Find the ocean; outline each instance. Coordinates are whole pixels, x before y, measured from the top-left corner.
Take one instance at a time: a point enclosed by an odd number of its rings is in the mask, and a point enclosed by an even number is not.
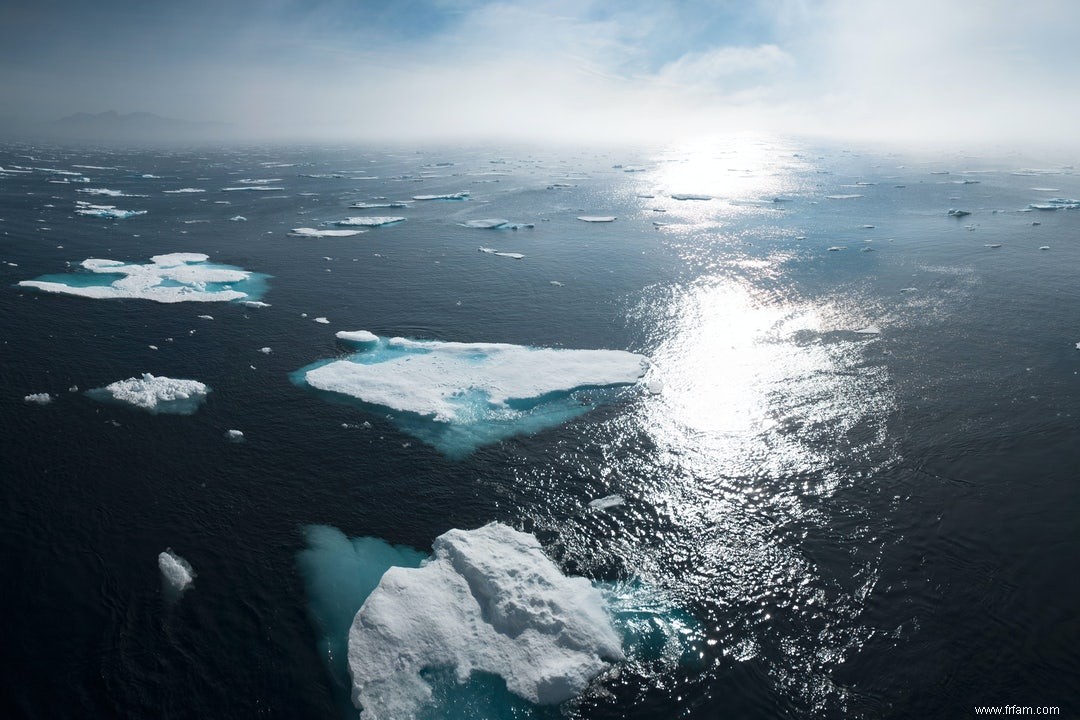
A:
[[[445,532],[499,522],[533,535],[560,570],[607,588],[631,588],[656,637],[632,649],[570,702],[538,707],[511,693],[498,675],[476,674],[463,697],[454,679],[428,677],[437,691],[424,717],[605,718],[949,718],[974,716],[977,706],[1059,707],[1065,717],[1080,709],[1080,583],[1072,570],[1080,557],[1080,325],[1080,177],[1068,161],[1015,154],[904,153],[765,137],[648,148],[265,146],[167,149],[0,145],[0,455],[3,651],[0,715],[15,717],[357,717],[339,650],[345,640],[320,609],[339,602],[346,621],[364,598],[315,596],[335,583],[333,558],[315,583],[305,558],[318,531],[397,546],[415,565]],[[359,331],[420,342],[508,344],[528,348],[628,351],[649,358],[640,381],[574,384],[493,416],[475,396],[470,419],[432,420],[380,402],[307,387],[298,372],[357,352],[335,332]],[[155,302],[138,296],[89,298],[18,284],[40,278],[87,288],[117,279],[78,269],[90,257],[140,265],[170,253],[205,253],[204,267],[257,273],[242,282],[166,282],[165,289],[248,292],[244,302]],[[142,374],[203,382],[210,390],[187,414],[156,413],[86,392]],[[352,236],[304,237],[289,232],[371,215],[405,218]],[[162,581],[157,556],[168,549],[189,561],[196,577],[181,594]],[[145,214],[101,218],[101,205]],[[519,226],[469,227],[488,218]],[[402,201],[403,208],[349,208]]]

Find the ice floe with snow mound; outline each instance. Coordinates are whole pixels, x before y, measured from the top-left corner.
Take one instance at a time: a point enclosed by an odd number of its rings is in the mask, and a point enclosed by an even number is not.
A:
[[[73,273],[42,276],[38,278],[19,282],[20,286],[34,288],[41,291],[79,296],[94,299],[144,299],[164,303],[188,302],[256,301],[265,289],[265,275],[251,272],[232,266],[207,263],[208,256],[200,253],[173,253],[154,256],[149,264],[131,264],[113,260],[90,258],[80,264],[81,270]]]
[[[170,547],[158,555],[158,565],[162,578],[164,590],[168,599],[172,601],[178,600],[180,596],[191,584],[195,577],[195,573],[191,565],[183,558],[173,552]]]
[[[462,684],[475,672],[501,675],[509,691],[535,704],[559,704],[581,693],[596,676],[623,657],[621,640],[606,612],[603,596],[584,578],[566,577],[544,553],[535,537],[495,523],[470,531],[452,530],[435,539],[432,558],[418,568],[390,568],[356,615],[349,634],[348,653],[354,703],[362,709],[361,718],[403,718],[413,716],[432,700],[432,688],[420,673],[432,668],[453,671]]]
[[[469,192],[464,192],[445,194],[419,195],[413,196],[413,200],[421,201],[436,200],[465,200],[469,199]]]
[[[636,383],[646,370],[646,357],[622,350],[580,350],[541,348],[499,343],[471,343],[379,337],[365,332],[338,335],[339,339],[354,342],[359,352],[346,358],[316,362],[291,374],[294,382],[329,394],[333,398],[352,401],[393,411],[392,420],[402,429],[452,457],[465,456],[479,446],[515,435],[532,433],[564,423],[606,400],[614,399],[619,388]]]
[[[481,229],[513,229],[511,230],[535,228],[533,223],[513,223],[505,219],[499,218],[487,218],[485,219],[476,219],[466,221],[460,224],[465,227]]]
[[[87,391],[87,395],[97,400],[125,404],[156,414],[175,414],[186,415],[195,413],[210,391],[204,383],[188,379],[177,379],[145,373],[140,377],[134,377],[112,383],[104,387]]]
[[[347,237],[362,234],[365,230],[327,230],[305,227],[300,228],[293,228],[290,232],[291,235],[302,237]]]
[[[81,215],[98,217],[108,219],[126,219],[135,216],[147,214],[146,210],[123,210],[111,205],[97,205],[82,201],[76,201],[75,213]]]
[[[320,632],[320,654],[326,658],[337,685],[362,709],[362,718],[535,718],[542,704],[556,704],[578,695],[613,663],[625,658],[652,663],[684,662],[700,634],[700,627],[658,591],[633,581],[608,585],[566,575],[548,558],[534,536],[494,523],[475,530],[452,530],[435,539],[432,556],[372,537],[348,538],[335,528],[311,525],[304,530],[308,547],[298,556],[313,619]]]
[[[359,216],[346,218],[332,223],[335,225],[345,227],[377,227],[402,222],[407,218],[392,216],[381,216],[361,217]]]

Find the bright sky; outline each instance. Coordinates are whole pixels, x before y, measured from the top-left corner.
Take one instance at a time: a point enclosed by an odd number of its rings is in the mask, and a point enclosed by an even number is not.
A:
[[[1080,3],[1073,0],[602,0],[193,0],[165,3],[142,0],[8,0],[0,5],[0,113],[51,120],[78,111],[147,111],[171,117],[232,122],[263,136],[437,139],[461,137],[578,140],[662,139],[679,135],[751,130],[835,135],[849,139],[1006,141],[1070,139],[1080,124],[1080,95],[1071,88],[1080,68]]]

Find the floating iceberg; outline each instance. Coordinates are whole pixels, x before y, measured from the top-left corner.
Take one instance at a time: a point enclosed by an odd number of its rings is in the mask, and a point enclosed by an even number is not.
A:
[[[617,219],[615,216],[580,216],[576,219],[586,222],[593,223],[607,223],[612,222]]]
[[[634,384],[645,373],[647,358],[638,354],[614,350],[577,350],[538,348],[508,344],[447,342],[378,337],[364,331],[337,335],[341,340],[354,342],[360,351],[348,358],[317,362],[292,373],[293,382],[343,398],[394,411],[393,420],[404,430],[451,456],[465,456],[477,447],[519,434],[527,434],[563,423],[614,396],[617,387]]]
[[[491,248],[481,247],[477,249],[480,252],[519,260],[525,258],[524,254],[519,253],[505,252],[498,251]]]
[[[98,400],[130,405],[157,414],[177,414],[186,415],[195,413],[210,391],[205,384],[195,380],[177,379],[145,373],[140,377],[134,377],[112,383],[102,388],[98,388],[87,391],[87,395]]]
[[[332,223],[338,226],[352,227],[356,226],[363,227],[375,227],[397,223],[405,221],[405,217],[377,216],[370,217],[351,217]]]
[[[193,581],[195,574],[191,566],[185,559],[173,553],[171,548],[158,554],[158,565],[163,579],[169,588],[177,594],[181,593],[189,587]]]
[[[110,205],[97,205],[82,201],[76,201],[76,214],[87,216],[91,216],[109,219],[126,219],[135,216],[146,214],[147,211],[123,210]]]
[[[324,230],[313,228],[301,227],[303,228],[293,228],[290,232],[291,235],[302,237],[345,237],[358,235],[366,231],[363,230]]]
[[[469,197],[469,192],[460,192],[456,193],[435,195],[419,195],[413,196],[413,200],[421,201],[436,200],[467,200]]]
[[[411,718],[432,701],[432,687],[421,673],[437,669],[452,671],[459,683],[466,683],[475,672],[502,676],[510,692],[536,704],[559,704],[581,693],[598,674],[623,657],[622,640],[607,613],[603,595],[584,578],[566,577],[544,553],[535,537],[496,522],[472,531],[452,530],[435,539],[432,557],[419,568],[392,567],[385,572],[356,615],[349,633],[348,654],[354,702],[362,711],[361,718]]]
[[[172,253],[152,257],[149,264],[127,264],[119,261],[95,258],[84,260],[81,264],[82,272],[45,276],[32,280],[21,281],[19,285],[47,292],[67,294],[96,299],[127,298],[145,299],[165,303],[192,301],[202,302],[256,299],[264,290],[264,280],[266,276],[226,265],[209,264],[207,255],[195,253]]]
[[[35,393],[24,396],[24,402],[41,405],[46,405],[52,402],[53,398],[49,393]]]

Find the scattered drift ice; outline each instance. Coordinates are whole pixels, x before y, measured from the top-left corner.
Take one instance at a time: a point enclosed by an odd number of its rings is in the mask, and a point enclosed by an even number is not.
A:
[[[21,281],[18,285],[53,293],[60,293],[95,299],[110,299],[123,298],[152,300],[160,303],[254,300],[261,294],[264,276],[234,267],[207,263],[208,255],[194,253],[172,253],[152,257],[149,264],[130,264],[119,261],[95,258],[84,260],[80,265],[83,272],[44,276],[33,280]]]
[[[97,217],[108,219],[125,219],[136,216],[146,214],[148,211],[140,210],[123,210],[111,205],[97,205],[82,201],[76,201],[75,213],[80,215]]]
[[[87,395],[97,400],[128,405],[157,414],[177,414],[186,415],[195,413],[210,391],[206,385],[196,380],[177,379],[145,373],[141,376],[114,382],[104,387],[87,391]]]
[[[359,352],[348,358],[315,363],[292,373],[293,382],[341,397],[396,411],[395,422],[403,429],[452,456],[466,455],[479,445],[561,424],[611,396],[614,388],[635,383],[646,372],[646,357],[619,350],[579,350],[536,348],[509,344],[448,342],[378,337],[365,331],[338,333],[338,338],[355,344]]]

